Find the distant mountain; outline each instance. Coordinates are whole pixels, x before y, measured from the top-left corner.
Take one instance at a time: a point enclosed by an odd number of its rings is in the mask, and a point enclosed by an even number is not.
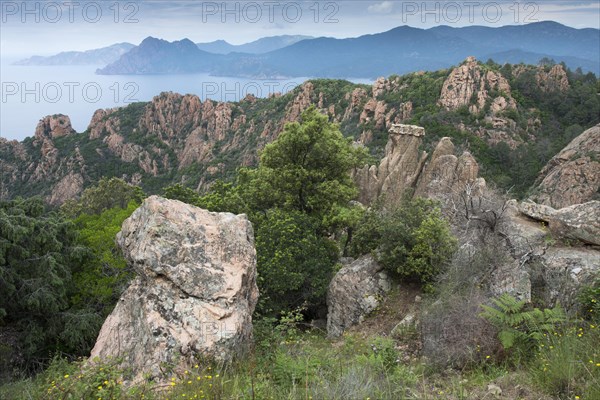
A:
[[[197,47],[201,50],[211,53],[216,54],[228,54],[236,51],[236,45],[233,45],[224,40],[216,40],[216,41],[204,43],[196,43]]]
[[[197,43],[198,48],[201,50],[216,54],[228,54],[233,52],[255,54],[261,54],[280,49],[306,39],[312,39],[312,36],[296,35],[282,35],[276,36],[262,38],[255,41],[240,45],[233,45],[223,40],[219,40],[207,43]]]
[[[600,74],[600,29],[575,29],[553,22],[542,22],[527,25],[492,28],[478,26],[458,28],[443,26],[427,29],[423,29],[401,26],[385,32],[353,38],[341,39],[323,37],[303,40],[282,48],[261,54],[250,54],[276,42],[281,45],[284,37],[265,38],[239,47],[244,47],[246,53],[212,54],[187,45],[185,52],[177,48],[179,42],[161,42],[161,54],[170,54],[170,60],[152,54],[153,47],[124,54],[118,61],[99,71],[104,74],[129,74],[191,72],[207,72],[215,75],[263,78],[282,77],[374,78],[379,76],[404,73],[417,70],[434,70],[448,67],[471,55],[484,59],[496,55],[502,61],[535,63],[545,56],[565,63],[573,69],[577,67]],[[224,41],[211,43],[213,51],[225,52],[233,46]]]
[[[186,39],[188,45],[184,51],[179,43],[152,38],[145,39],[140,46],[123,55],[120,59],[104,68],[98,70],[98,74],[132,74],[198,72],[208,72],[216,75],[253,77],[264,78],[301,76],[326,77],[373,77],[416,70],[445,68],[460,60],[456,55],[465,47],[474,48],[464,40],[451,38],[441,42],[438,36],[426,30],[404,26],[380,34],[368,35],[350,39],[320,38],[302,40],[289,46],[263,54],[231,53],[227,55],[209,53],[189,46],[190,41]]]
[[[215,68],[216,62],[224,56],[217,55],[200,50],[191,40],[185,39],[178,41],[170,42],[152,37],[148,37],[141,42],[139,46],[135,47],[115,61],[104,68],[96,70],[98,74],[103,74],[107,75],[116,74],[155,74],[178,73],[186,73],[211,70]]]
[[[33,66],[68,65],[105,65],[113,62],[136,46],[130,43],[118,43],[107,47],[85,51],[72,51],[64,52],[51,56],[35,56],[15,62],[14,65]]]
[[[239,56],[241,61],[224,65],[216,72],[227,75],[271,76],[297,76],[355,78],[364,77],[369,78],[418,70],[433,70],[445,68],[465,58],[462,54],[465,48],[473,49],[478,47],[458,38],[448,38],[442,41],[433,33],[423,29],[402,26],[383,33],[361,36],[357,38],[339,39],[324,37],[302,41],[292,45],[260,56]]]
[[[446,26],[440,26],[429,29],[443,38],[449,37],[460,38],[472,43],[476,43],[482,47],[488,49],[488,53],[512,50],[519,50],[544,54],[551,54],[555,56],[570,56],[600,62],[600,30],[588,28],[584,29],[576,29],[551,21],[545,21],[522,25],[495,27],[472,26],[457,28]]]

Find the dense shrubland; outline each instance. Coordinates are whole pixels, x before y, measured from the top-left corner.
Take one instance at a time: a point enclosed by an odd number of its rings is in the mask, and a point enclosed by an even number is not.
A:
[[[421,198],[412,199],[407,198],[400,206],[392,210],[387,210],[376,206],[366,212],[358,224],[352,243],[352,255],[357,256],[369,253],[374,253],[376,260],[400,280],[430,285],[444,269],[456,249],[456,239],[452,236],[448,223],[442,216],[440,208],[435,201]]]

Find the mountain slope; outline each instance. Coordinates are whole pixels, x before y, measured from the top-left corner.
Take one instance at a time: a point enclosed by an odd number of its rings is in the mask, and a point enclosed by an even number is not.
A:
[[[202,101],[197,96],[163,93],[147,103],[136,103],[123,108],[96,111],[85,133],[73,133],[66,116],[50,116],[41,121],[33,137],[20,142],[0,140],[0,198],[41,195],[53,204],[60,204],[104,176],[116,176],[143,187],[147,193],[160,193],[163,187],[178,182],[201,191],[217,179],[232,177],[238,167],[256,165],[259,150],[277,137],[287,122],[297,121],[302,111],[313,104],[339,126],[344,135],[368,147],[375,158],[382,157],[392,123],[409,123],[425,127],[424,150],[431,150],[440,137],[451,137],[457,147],[470,150],[480,164],[484,178],[519,195],[524,195],[546,163],[584,129],[600,122],[600,100],[596,93],[598,79],[566,70],[560,65],[542,67],[482,64],[470,58],[455,69],[380,78],[371,87],[340,80],[310,80],[285,95],[259,99],[249,96],[239,102]]]
[[[519,50],[547,54],[555,56],[568,56],[577,57],[593,61],[598,61],[600,52],[600,31],[596,29],[574,29],[552,21],[545,21],[522,25],[496,27],[472,26],[457,28],[446,26],[440,26],[429,29],[442,37],[457,37],[472,43],[476,43],[486,49],[488,53],[512,50]]]
[[[195,44],[187,38],[179,41],[170,42],[152,37],[148,37],[141,42],[141,44],[123,55],[116,61],[103,68],[96,70],[100,74],[149,74],[182,73],[205,71],[210,69],[213,65],[221,56],[208,53],[197,48]]]
[[[217,41],[202,43],[195,43],[200,50],[215,54],[222,54],[224,55],[236,51],[236,45],[233,45],[224,40],[215,40]]]
[[[461,59],[456,55],[468,44],[461,39],[449,39],[441,42],[437,36],[425,30],[403,26],[380,34],[368,35],[350,39],[320,38],[305,40],[282,49],[265,54],[261,58],[245,57],[245,61],[253,60],[254,64],[250,66],[248,62],[223,65],[219,72],[229,75],[256,74],[291,76],[336,77],[373,77],[419,70],[433,70],[449,66]]]
[[[119,43],[107,47],[85,51],[72,51],[64,52],[51,56],[34,56],[14,63],[14,65],[33,66],[66,65],[103,65],[111,63],[115,61],[124,54],[136,46],[130,43]]]

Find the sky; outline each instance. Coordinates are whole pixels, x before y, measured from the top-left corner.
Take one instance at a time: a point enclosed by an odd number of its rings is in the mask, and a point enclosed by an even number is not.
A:
[[[289,34],[298,34],[344,38],[385,31],[401,25],[426,28],[438,25],[461,26],[475,25],[496,26],[512,25],[551,20],[576,28],[600,28],[600,2],[596,0],[555,0],[521,1],[517,0],[415,1],[372,1],[350,0],[344,1],[310,0],[281,1],[275,0],[240,1],[94,1],[78,0],[36,1],[16,1],[0,0],[0,54],[3,60],[27,57],[33,55],[49,55],[68,50],[86,50],[123,42],[138,44],[148,35],[172,41],[188,38],[196,42],[206,42],[223,39],[233,44],[242,44],[262,37]]]

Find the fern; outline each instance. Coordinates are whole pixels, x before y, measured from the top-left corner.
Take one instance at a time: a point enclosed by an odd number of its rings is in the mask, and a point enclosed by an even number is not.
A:
[[[531,355],[531,350],[537,348],[546,335],[554,330],[565,321],[566,317],[564,311],[558,306],[554,308],[541,310],[537,308],[530,309],[526,309],[526,302],[515,298],[510,295],[505,293],[498,298],[493,300],[493,306],[482,305],[483,311],[480,315],[492,324],[499,330],[498,337],[499,340],[505,350],[513,349],[518,356]]]

